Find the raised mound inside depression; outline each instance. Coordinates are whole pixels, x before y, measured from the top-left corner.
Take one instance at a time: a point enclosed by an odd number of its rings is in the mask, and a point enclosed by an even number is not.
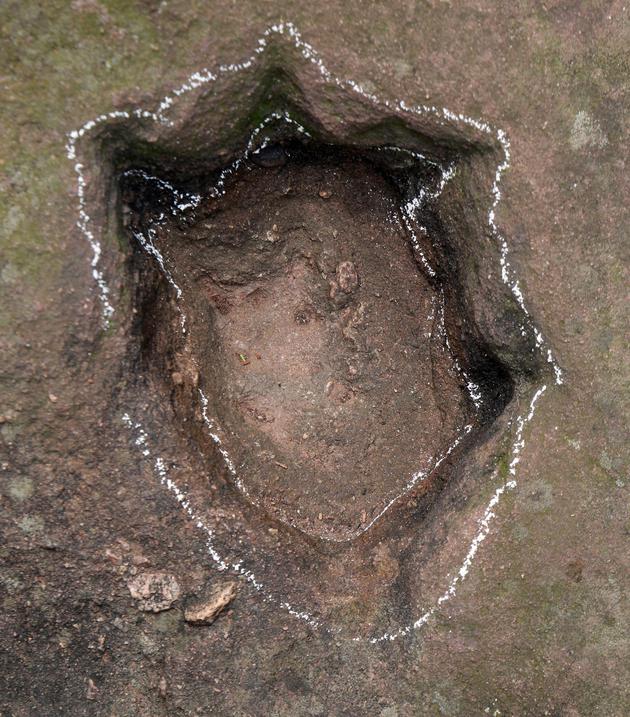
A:
[[[232,466],[234,486],[272,516],[311,535],[339,541],[351,539],[368,527],[391,501],[413,487],[420,491],[431,483],[433,470],[476,421],[475,393],[448,338],[449,308],[443,289],[427,275],[413,250],[402,189],[368,153],[293,143],[268,145],[217,178],[197,182],[195,195],[188,196],[146,171],[127,171],[122,192],[130,214],[128,223],[140,246],[156,260],[185,318],[185,344],[198,372],[199,385],[207,400],[207,428]],[[163,331],[182,332],[179,320]]]

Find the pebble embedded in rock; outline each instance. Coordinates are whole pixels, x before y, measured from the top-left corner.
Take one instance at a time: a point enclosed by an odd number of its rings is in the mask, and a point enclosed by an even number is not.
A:
[[[138,609],[149,612],[159,612],[170,609],[181,595],[181,589],[175,577],[165,573],[150,573],[144,572],[137,575],[127,583],[131,596],[138,601]]]
[[[190,606],[185,608],[184,615],[184,619],[191,624],[206,625],[211,625],[225,607],[234,599],[237,591],[237,584],[232,582],[219,585],[212,589],[208,597],[194,602]]]
[[[86,698],[89,700],[94,700],[98,697],[99,689],[91,678],[88,678],[87,683]]]
[[[337,266],[336,271],[337,282],[341,290],[346,294],[352,293],[358,287],[359,279],[354,263],[350,261],[344,261]]]

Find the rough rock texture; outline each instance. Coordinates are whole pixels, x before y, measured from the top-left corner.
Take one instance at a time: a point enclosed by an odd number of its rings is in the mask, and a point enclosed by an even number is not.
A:
[[[440,715],[550,715],[578,717],[628,715],[629,609],[627,403],[627,215],[628,9],[620,2],[447,3],[429,0],[390,5],[336,0],[317,5],[263,0],[252,4],[88,1],[35,3],[6,1],[0,10],[0,213],[0,314],[2,337],[0,617],[0,713],[10,715]],[[197,69],[240,61],[271,23],[290,18],[338,76],[353,78],[370,92],[411,105],[425,103],[484,118],[507,132],[513,155],[496,218],[509,243],[527,303],[566,373],[563,387],[549,386],[526,433],[516,489],[504,496],[492,527],[458,593],[421,628],[403,639],[375,644],[313,629],[262,598],[246,577],[227,614],[206,629],[188,625],[178,605],[155,614],[139,610],[126,585],[140,570],[174,575],[185,596],[199,594],[215,576],[204,536],[155,477],[120,419],[128,365],[120,361],[129,327],[115,321],[105,334],[99,329],[100,306],[91,275],[89,245],[77,231],[76,177],[64,149],[67,132],[100,113],[136,107],[166,94]],[[336,604],[337,623],[368,615],[374,622],[401,617],[421,587],[408,574],[421,568],[386,546],[375,546],[369,569],[395,588]],[[456,509],[473,520],[493,489],[482,481],[478,493]],[[435,574],[451,569],[462,545],[448,542]],[[216,511],[216,525],[234,530],[233,510]],[[505,473],[507,458],[496,445],[488,460]],[[96,215],[115,246],[118,230]],[[283,583],[283,561],[267,567]]]

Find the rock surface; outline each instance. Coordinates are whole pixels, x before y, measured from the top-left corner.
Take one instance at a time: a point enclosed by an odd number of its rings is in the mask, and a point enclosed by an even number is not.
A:
[[[186,715],[373,715],[384,717],[495,715],[573,717],[624,717],[630,713],[630,587],[628,442],[627,261],[629,6],[620,2],[581,1],[364,3],[357,0],[330,0],[322,4],[267,0],[249,4],[91,0],[10,0],[0,5],[0,313],[2,364],[2,421],[0,425],[0,713],[18,717],[71,715],[176,717]],[[113,278],[118,314],[104,333],[89,244],[79,231],[76,174],[65,148],[67,132],[104,113],[147,108],[198,72],[244,61],[269,25],[290,18],[333,73],[397,104],[433,106],[483,119],[504,130],[511,143],[511,165],[503,177],[496,221],[508,239],[523,295],[566,375],[563,386],[549,385],[525,434],[515,489],[505,494],[457,597],[403,639],[374,643],[320,630],[269,601],[240,564],[239,541],[265,534],[269,546],[285,540],[281,528],[255,524],[255,515],[234,521],[239,505],[224,506],[227,482],[207,465],[195,473],[206,489],[203,515],[216,530],[235,531],[228,569],[245,577],[233,620],[218,620],[210,631],[188,624],[177,606],[157,613],[138,611],[126,585],[134,567],[117,539],[142,547],[142,554],[193,594],[221,574],[212,566],[207,541],[155,470],[157,458],[179,486],[191,476],[179,450],[186,438],[151,430],[166,420],[148,402],[152,386],[139,390],[131,420],[147,426],[146,438],[125,425],[128,374],[143,372],[127,355],[134,297]],[[389,591],[346,594],[326,606],[337,624],[414,622],[418,617],[416,574],[443,576],[465,556],[460,537],[435,524],[426,541],[440,547],[440,559],[426,566],[409,559],[410,552],[372,549],[364,573],[380,573]],[[507,447],[492,455],[473,498],[452,497],[471,535],[496,485],[510,474]],[[114,219],[104,208],[91,218],[94,227],[105,227],[107,276],[124,276],[128,264]],[[312,564],[300,563],[304,584],[288,573],[281,555],[266,565],[273,587],[288,586],[305,606],[318,599],[319,591],[307,589]],[[286,46],[275,58],[293,68],[305,57]],[[428,576],[422,588],[437,595],[445,586]],[[105,186],[98,167],[90,170],[90,186]],[[227,111],[236,100],[225,96],[211,111]]]

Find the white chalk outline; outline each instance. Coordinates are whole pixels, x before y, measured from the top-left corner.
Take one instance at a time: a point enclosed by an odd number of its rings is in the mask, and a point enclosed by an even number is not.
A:
[[[497,139],[503,149],[504,159],[497,167],[492,188],[492,203],[488,213],[488,224],[501,246],[500,264],[502,281],[510,288],[536,338],[536,345],[552,366],[557,384],[563,383],[563,374],[541,333],[533,322],[526,306],[521,288],[509,261],[509,246],[496,225],[496,211],[501,198],[500,182],[503,174],[510,166],[510,143],[503,129],[493,129],[487,122],[442,108],[427,105],[409,106],[402,100],[391,102],[367,92],[354,80],[337,78],[328,70],[314,48],[302,39],[296,27],[291,22],[280,22],[266,29],[250,57],[238,64],[220,65],[215,74],[205,68],[192,74],[185,83],[161,100],[156,112],[139,109],[128,111],[114,111],[100,115],[67,134],[66,155],[72,163],[77,179],[78,218],[77,225],[90,247],[92,253],[90,264],[102,307],[103,327],[108,327],[114,311],[110,298],[110,290],[100,266],[102,248],[91,227],[91,219],[87,211],[86,182],[83,163],[77,159],[77,142],[101,124],[112,120],[138,118],[165,124],[172,124],[164,115],[178,97],[213,81],[221,74],[237,72],[252,66],[264,51],[273,35],[280,35],[290,38],[303,57],[316,67],[324,79],[343,88],[348,88],[379,106],[409,114],[432,115],[442,124],[453,122],[471,127]],[[488,535],[491,521],[496,517],[495,509],[505,491],[516,487],[516,480],[512,477],[496,489],[478,523],[478,528],[459,570],[437,602],[410,625],[377,637],[369,638],[370,642],[393,640],[406,635],[423,626],[438,609],[456,594],[458,583],[466,577],[479,547]],[[220,570],[229,568],[245,577],[259,592],[264,589],[252,572],[243,568],[241,563],[228,566],[211,546],[212,531],[198,518],[187,497],[167,475],[167,469],[160,456],[155,461],[155,470],[160,480],[174,495],[189,516],[206,535],[210,554]],[[516,435],[512,446],[509,473],[514,476],[524,445],[523,430],[534,416],[537,401],[547,387],[543,384],[533,394],[527,415],[517,417]],[[284,600],[268,595],[290,614],[314,627],[321,627],[320,622],[307,612],[296,610]],[[129,426],[139,431],[136,441],[145,456],[149,457],[148,438],[140,423],[134,423],[126,413],[122,420]],[[354,640],[365,640],[359,636]]]

